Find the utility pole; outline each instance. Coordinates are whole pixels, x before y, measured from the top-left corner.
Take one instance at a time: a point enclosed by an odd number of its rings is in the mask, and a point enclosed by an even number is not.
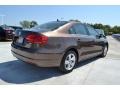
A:
[[[5,15],[0,15],[1,19],[1,25],[5,24],[4,23],[4,19]]]

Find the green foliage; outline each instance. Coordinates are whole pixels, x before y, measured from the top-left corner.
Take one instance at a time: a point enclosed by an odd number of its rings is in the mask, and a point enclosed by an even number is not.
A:
[[[25,20],[23,21],[21,21],[20,24],[23,28],[30,28],[30,22]]]
[[[88,24],[92,26],[96,29],[103,29],[106,35],[116,34],[119,33],[120,35],[120,26],[116,26],[112,27],[109,25],[104,25],[100,23],[95,23],[97,24]],[[21,21],[20,24],[23,28],[28,28],[28,29],[33,27],[39,24],[35,21],[31,21],[23,20],[25,21]],[[68,21],[73,21],[80,22],[80,20],[76,19],[71,19]]]
[[[98,24],[89,24],[92,26],[96,29],[103,29],[106,35],[110,35],[120,33],[120,26],[116,26],[112,27],[108,25]]]
[[[30,24],[30,28],[34,27],[35,26],[39,24],[35,21],[31,21]]]
[[[27,28],[28,29],[33,27],[39,24],[35,21],[31,21],[23,20],[25,21],[21,21],[20,24],[23,28]]]

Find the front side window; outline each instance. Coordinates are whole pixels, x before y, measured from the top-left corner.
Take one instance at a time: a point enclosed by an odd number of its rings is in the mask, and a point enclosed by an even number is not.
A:
[[[69,34],[76,34],[75,30],[71,27],[69,30]]]
[[[82,24],[76,24],[72,27],[75,29],[76,34],[80,34],[87,35],[87,32],[85,26]]]
[[[100,34],[105,35],[104,31],[101,29],[96,29],[96,31]]]
[[[87,26],[87,28],[89,32],[90,35],[94,36],[98,35],[97,31],[93,28],[91,26]]]

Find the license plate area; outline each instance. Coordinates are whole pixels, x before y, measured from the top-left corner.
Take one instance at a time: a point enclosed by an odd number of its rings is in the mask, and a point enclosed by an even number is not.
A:
[[[24,38],[22,37],[20,37],[16,39],[16,43],[21,44],[23,43]]]
[[[20,46],[21,47],[27,48],[31,48],[32,44],[27,42],[26,41],[23,37],[14,37],[13,43],[16,45]]]

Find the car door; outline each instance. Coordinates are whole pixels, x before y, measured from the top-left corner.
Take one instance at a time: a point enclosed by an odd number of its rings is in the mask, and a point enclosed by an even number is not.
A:
[[[80,59],[79,60],[79,61],[89,58],[92,50],[94,48],[93,44],[94,40],[94,38],[89,36],[89,34],[84,24],[78,23],[76,24],[71,28],[75,31],[75,33],[77,42],[77,46],[79,54]]]
[[[102,48],[103,40],[99,37],[99,33],[92,27],[90,25],[86,25],[87,29],[89,33],[89,37],[92,37],[94,40],[92,49],[91,54],[93,56],[95,56],[101,53],[102,52]]]

